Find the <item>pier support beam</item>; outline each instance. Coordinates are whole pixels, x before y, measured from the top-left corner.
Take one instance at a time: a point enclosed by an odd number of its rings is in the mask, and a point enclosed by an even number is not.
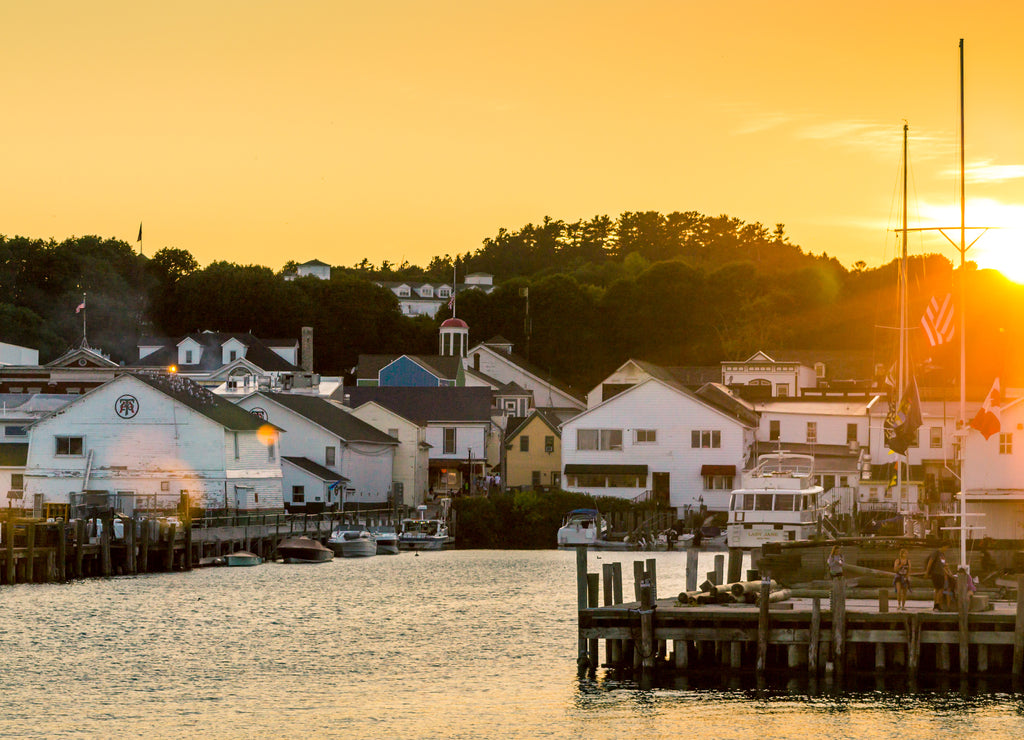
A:
[[[832,578],[832,643],[833,661],[836,673],[840,675],[844,673],[846,657],[845,634],[845,612],[846,582],[843,576]]]
[[[741,580],[742,572],[742,557],[743,551],[739,548],[729,548],[728,553],[727,578],[726,582],[731,584]]]
[[[588,588],[587,569],[587,548],[579,545],[576,550],[577,609],[579,613],[587,608],[588,600],[587,592]],[[583,637],[582,632],[578,632],[578,648],[577,652],[578,670],[581,673],[585,671],[588,648],[587,640]]]
[[[686,553],[686,592],[695,591],[697,587],[698,552],[691,548]]]
[[[757,637],[757,647],[756,670],[760,675],[767,669],[769,623],[769,600],[771,584],[769,578],[764,578],[761,583]]]
[[[961,675],[969,672],[969,615],[971,595],[968,583],[969,575],[962,566],[957,572],[957,585],[959,645],[959,668]]]
[[[819,664],[819,648],[821,640],[820,632],[821,616],[821,598],[815,597],[812,602],[812,608],[809,632],[808,655],[808,672],[812,675],[817,675]]]

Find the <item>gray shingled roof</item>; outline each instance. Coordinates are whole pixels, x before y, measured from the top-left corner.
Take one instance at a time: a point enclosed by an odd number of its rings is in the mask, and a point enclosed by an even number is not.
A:
[[[369,442],[383,444],[399,444],[396,439],[366,422],[354,416],[348,411],[324,399],[318,397],[295,394],[271,392],[261,392],[259,394],[285,407],[333,433],[346,442]]]
[[[212,372],[224,366],[222,351],[222,345],[230,339],[235,339],[246,346],[245,359],[265,371],[283,372],[298,371],[298,367],[288,362],[274,351],[266,342],[248,333],[199,332],[186,335],[201,346],[199,361],[191,365],[180,365],[181,372]],[[130,367],[164,367],[178,364],[178,344],[186,338],[169,339],[153,337],[140,340],[139,344],[145,346],[153,346],[158,343],[164,344],[163,348],[130,363]]]
[[[304,457],[282,456],[282,459],[311,474],[325,481],[343,481],[348,482],[350,479],[341,474]]]
[[[421,426],[429,422],[482,422],[490,420],[492,391],[485,387],[380,387],[358,386],[337,391],[334,397],[338,399],[348,395],[351,407],[356,408],[372,400]]]
[[[259,429],[265,422],[230,402],[216,395],[189,379],[176,375],[160,375],[153,373],[136,373],[131,376],[141,381],[199,413],[233,431],[254,431]]]

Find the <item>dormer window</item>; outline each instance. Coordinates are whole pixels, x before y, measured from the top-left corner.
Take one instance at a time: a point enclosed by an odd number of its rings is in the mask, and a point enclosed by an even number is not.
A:
[[[818,361],[814,366],[816,378],[820,379],[824,379],[826,376],[826,368],[824,363]]]
[[[450,297],[451,293],[451,289],[447,286],[443,286],[438,289],[438,297],[442,298],[446,298]]]
[[[185,350],[185,364],[193,364],[193,350]]]
[[[410,293],[410,288],[404,286],[397,289],[397,295],[400,297],[409,297]]]
[[[433,287],[429,285],[423,285],[420,290],[420,296],[426,298],[433,297]]]

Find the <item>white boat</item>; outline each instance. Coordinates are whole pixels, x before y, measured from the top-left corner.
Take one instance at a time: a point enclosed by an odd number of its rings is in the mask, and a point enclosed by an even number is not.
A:
[[[392,527],[379,527],[370,531],[376,542],[376,554],[398,554],[399,550],[399,539],[397,531]]]
[[[446,521],[439,519],[404,519],[402,523],[402,530],[398,535],[398,545],[400,550],[439,550],[454,540],[449,537]]]
[[[619,541],[607,539],[608,529],[607,523],[596,509],[576,509],[567,513],[557,534],[557,547],[562,548],[572,548],[583,546],[595,549],[614,550],[637,550],[644,549],[645,544],[638,540],[632,541],[628,539]]]
[[[741,488],[732,491],[727,529],[727,543],[729,548],[754,548],[768,542],[783,542],[808,540],[819,532],[819,527],[827,506],[824,489],[815,482],[813,455],[779,452],[760,455],[754,468],[742,474]]]
[[[369,557],[377,554],[377,544],[373,535],[366,530],[354,529],[340,529],[334,531],[326,544],[333,552],[335,556],[350,557]]]
[[[581,546],[592,547],[605,540],[607,532],[607,526],[597,509],[576,509],[567,513],[557,534],[557,544],[559,548],[571,548]]]

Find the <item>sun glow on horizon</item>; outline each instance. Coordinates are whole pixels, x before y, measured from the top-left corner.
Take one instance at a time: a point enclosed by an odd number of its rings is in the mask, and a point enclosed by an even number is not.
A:
[[[1024,284],[1024,204],[1003,203],[992,199],[968,199],[966,213],[966,241],[968,245],[974,244],[966,251],[966,259],[977,263],[980,269],[995,269],[1013,282]],[[935,207],[921,206],[922,227],[932,225],[944,228],[949,237],[959,242],[960,213],[958,207]],[[941,253],[948,256],[956,267],[959,263],[959,255],[954,246],[946,242]]]

